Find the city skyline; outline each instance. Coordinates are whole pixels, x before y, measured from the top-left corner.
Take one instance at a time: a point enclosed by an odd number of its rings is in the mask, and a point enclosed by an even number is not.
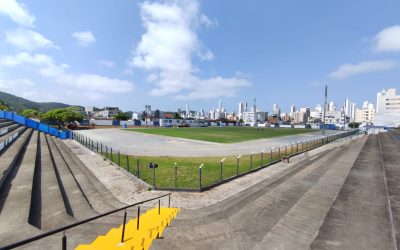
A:
[[[375,1],[362,1],[322,3],[316,1],[308,4],[283,1],[276,3],[257,2],[199,1],[194,0],[122,2],[67,1],[58,3],[50,1],[26,1],[4,0],[0,4],[0,90],[37,101],[60,101],[70,104],[86,106],[118,106],[125,110],[142,110],[145,104],[151,104],[154,109],[167,110],[185,109],[187,103],[192,110],[211,110],[220,99],[229,110],[237,111],[237,104],[243,100],[251,104],[253,98],[257,98],[257,106],[263,110],[271,112],[273,103],[278,103],[283,112],[288,112],[292,103],[299,107],[313,107],[324,102],[324,86],[329,85],[329,99],[340,105],[347,97],[360,106],[364,101],[375,102],[375,93],[385,88],[400,88],[400,18],[396,10],[400,8],[399,1],[382,0],[377,8]]]

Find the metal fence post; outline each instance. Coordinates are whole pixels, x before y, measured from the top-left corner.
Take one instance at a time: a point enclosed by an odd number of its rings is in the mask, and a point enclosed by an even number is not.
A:
[[[175,161],[174,166],[174,176],[175,188],[177,188],[177,164]]]
[[[137,169],[136,174],[139,179],[140,176],[140,170],[139,159],[137,159]]]
[[[106,145],[106,158],[108,158],[108,147]]]
[[[96,143],[96,151],[98,154],[99,150],[99,146],[98,148],[99,145],[97,141]]]
[[[130,172],[129,169],[129,158],[127,154],[126,155],[126,161],[127,171]]]
[[[153,184],[155,190],[156,188],[156,176],[155,169],[153,166]]]
[[[158,201],[158,213],[160,216],[160,198]]]
[[[120,163],[120,151],[118,151],[118,166],[122,165]]]
[[[274,147],[270,149],[270,164],[272,164],[272,154]]]
[[[286,144],[285,147],[285,156],[287,156],[287,150],[288,144]]]
[[[125,242],[124,241],[125,228],[127,213],[126,209],[124,213],[124,218],[122,230],[121,243]]]
[[[62,250],[67,250],[67,236],[65,235],[65,231],[63,232],[62,241]]]
[[[223,158],[220,162],[220,180],[221,182],[223,178],[222,178],[223,164],[223,163],[226,158]]]
[[[137,215],[137,232],[139,230],[140,224],[140,205],[138,206]]]
[[[260,155],[261,153],[260,158],[260,165],[261,163],[260,167],[264,166],[263,165],[263,156],[265,149],[265,148],[261,150]]]
[[[278,151],[278,159],[281,160],[281,156],[280,152],[281,150],[281,146],[279,146]]]
[[[296,148],[296,155],[298,152],[299,146],[298,148],[299,144],[299,141],[297,141]]]
[[[202,168],[204,165],[204,163],[202,163],[199,167],[199,188],[200,192],[202,188]]]
[[[103,155],[103,146],[101,142],[101,148],[100,146],[101,150],[101,155]]]
[[[111,160],[113,163],[113,151],[111,146],[110,150],[111,156]]]
[[[241,155],[237,156],[236,167],[236,176],[240,175],[239,174],[239,163],[240,157],[243,155],[239,154]]]
[[[253,156],[254,152],[253,151],[250,155],[250,171],[252,169],[253,161]]]

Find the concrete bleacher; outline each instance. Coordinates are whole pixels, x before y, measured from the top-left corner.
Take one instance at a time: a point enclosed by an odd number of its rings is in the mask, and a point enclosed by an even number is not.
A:
[[[50,230],[118,208],[123,205],[104,187],[64,143],[61,139],[45,133],[13,122],[5,119],[0,119],[0,247]],[[112,225],[119,225],[122,221],[120,216],[113,216],[119,221],[104,222],[104,231]],[[102,223],[96,222],[96,227],[102,227]]]

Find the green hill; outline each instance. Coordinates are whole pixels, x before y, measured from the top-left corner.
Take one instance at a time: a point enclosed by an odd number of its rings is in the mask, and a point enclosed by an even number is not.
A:
[[[45,112],[52,109],[59,108],[64,108],[72,106],[70,105],[61,103],[53,102],[36,102],[25,99],[8,93],[2,92],[0,90],[0,101],[2,101],[6,104],[13,110],[19,112],[20,112],[25,109],[34,109],[39,111],[40,112]]]

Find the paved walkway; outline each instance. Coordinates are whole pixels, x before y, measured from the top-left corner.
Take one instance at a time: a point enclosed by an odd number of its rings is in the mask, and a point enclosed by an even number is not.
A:
[[[154,135],[136,132],[128,131],[121,129],[95,129],[93,130],[83,130],[77,132],[103,144],[112,147],[114,151],[119,150],[123,153],[146,156],[226,156],[244,154],[249,154],[252,152],[259,152],[265,148],[267,149],[296,142],[302,140],[321,136],[321,131],[312,133],[286,136],[277,138],[263,139],[230,144],[209,142],[173,137]],[[337,133],[337,131],[326,131],[326,135],[331,135]]]

